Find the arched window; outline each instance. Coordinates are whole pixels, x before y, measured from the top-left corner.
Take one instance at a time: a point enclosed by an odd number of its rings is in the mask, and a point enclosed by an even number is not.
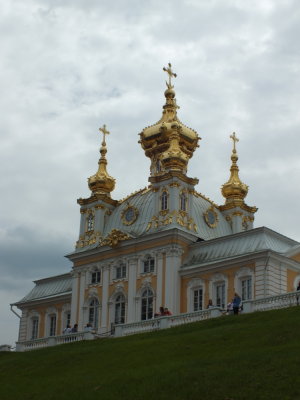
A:
[[[89,213],[87,219],[87,231],[90,232],[94,230],[94,217],[92,213]]]
[[[180,210],[185,211],[187,210],[187,197],[185,193],[184,192],[180,194]]]
[[[99,270],[93,270],[91,273],[91,284],[95,284],[100,283],[101,279],[101,271]]]
[[[242,300],[248,300],[252,299],[252,278],[250,275],[249,277],[245,277],[241,278],[240,282],[241,284],[241,288]]]
[[[168,193],[165,191],[163,191],[161,197],[161,208],[162,212],[163,210],[167,210],[168,208]]]
[[[115,279],[122,279],[126,278],[126,272],[127,268],[125,263],[121,262],[115,268]]]
[[[156,173],[159,173],[161,171],[161,167],[160,162],[159,160],[156,160]]]
[[[143,273],[147,273],[154,272],[155,263],[155,259],[153,257],[149,256],[143,261]]]
[[[202,310],[203,306],[203,291],[201,286],[200,288],[194,289],[193,292],[193,311],[197,311]]]
[[[56,315],[49,315],[49,336],[55,336],[56,334]]]
[[[225,299],[226,295],[225,290],[225,282],[217,282],[215,285],[215,300],[214,304],[218,307],[225,309]]]
[[[97,299],[93,299],[90,301],[89,308],[89,322],[94,329],[97,329],[98,327],[98,311],[99,303]]]
[[[31,320],[31,339],[34,340],[32,339],[37,339],[38,337],[38,332],[39,318],[37,317],[33,317]]]
[[[115,324],[121,324],[125,323],[125,299],[124,295],[121,294],[117,296],[115,302]]]
[[[141,319],[144,320],[152,319],[153,317],[153,293],[151,289],[148,288],[144,290],[142,294],[141,307]]]

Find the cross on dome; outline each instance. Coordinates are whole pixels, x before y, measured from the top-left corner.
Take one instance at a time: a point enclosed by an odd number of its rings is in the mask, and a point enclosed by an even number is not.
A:
[[[167,83],[167,87],[170,88],[172,87],[171,78],[173,77],[177,77],[177,74],[173,72],[171,67],[171,63],[168,63],[168,68],[164,67],[163,66],[163,70],[169,75],[169,83]]]
[[[106,125],[104,124],[102,128],[99,128],[99,131],[103,133],[103,142],[105,145],[105,135],[107,135],[111,133],[106,129]]]
[[[239,140],[236,136],[235,132],[234,131],[232,135],[230,135],[230,137],[233,141],[233,150],[235,153],[236,149],[236,142],[240,141]]]

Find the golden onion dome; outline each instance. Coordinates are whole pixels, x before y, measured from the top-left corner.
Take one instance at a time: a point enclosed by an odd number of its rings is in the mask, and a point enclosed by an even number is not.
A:
[[[108,174],[106,168],[107,164],[106,155],[107,151],[105,139],[105,135],[111,133],[107,130],[104,124],[103,127],[99,129],[103,134],[103,140],[101,145],[100,152],[101,156],[98,162],[98,170],[95,174],[88,178],[88,184],[91,191],[95,194],[104,194],[110,197],[110,193],[114,190],[115,186],[115,179]]]
[[[167,68],[163,69],[169,74],[169,82],[166,82],[167,88],[164,93],[166,100],[161,119],[156,123],[145,128],[140,134],[140,142],[147,157],[151,158],[152,164],[159,162],[164,170],[178,170],[185,173],[188,162],[196,148],[199,147],[198,142],[200,139],[196,131],[188,127],[181,122],[177,116],[177,109],[179,108],[176,102],[174,87],[171,82],[171,78],[178,76],[171,70],[171,64],[169,63]]]
[[[234,133],[230,137],[234,143],[231,157],[232,163],[230,170],[231,174],[229,180],[221,187],[222,194],[226,199],[226,203],[233,201],[238,201],[242,202],[246,196],[248,192],[248,186],[241,181],[239,177],[239,169],[237,163],[238,158],[235,146],[236,142],[239,140]]]

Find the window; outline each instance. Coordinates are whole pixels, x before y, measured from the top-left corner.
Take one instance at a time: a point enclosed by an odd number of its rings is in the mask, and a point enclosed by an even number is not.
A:
[[[37,339],[38,335],[38,327],[39,321],[38,317],[34,317],[36,318],[32,318],[32,326],[31,335],[31,339]]]
[[[91,283],[94,284],[100,283],[101,279],[101,271],[93,271],[91,274]]]
[[[49,336],[55,336],[56,334],[56,315],[52,315],[48,318],[50,318],[50,323]]]
[[[202,288],[198,288],[193,291],[193,311],[197,311],[202,310],[203,298],[203,292]]]
[[[94,230],[94,217],[92,213],[89,213],[89,214],[87,218],[87,231],[90,232]]]
[[[89,322],[94,329],[97,329],[98,327],[98,311],[99,303],[97,299],[92,299],[89,305]]]
[[[168,195],[166,191],[163,191],[161,197],[161,210],[167,210],[168,208]]]
[[[154,272],[155,263],[155,259],[154,258],[149,256],[143,263],[143,272],[146,273]]]
[[[119,279],[126,278],[126,264],[120,264],[120,265],[116,267],[116,270],[115,279]]]
[[[246,278],[241,280],[242,294],[242,300],[248,300],[252,298],[252,278],[250,277]]]
[[[118,295],[115,302],[115,324],[121,324],[125,323],[125,299],[124,295]]]
[[[161,171],[161,167],[160,162],[159,160],[156,160],[156,173],[159,173]]]
[[[224,309],[225,307],[225,283],[217,283],[215,289],[216,287],[216,300],[215,302],[216,306]]]
[[[185,211],[187,210],[187,197],[185,193],[181,193],[180,196],[180,210]]]
[[[147,288],[142,294],[141,313],[141,319],[144,320],[152,319],[153,315],[153,293],[151,289]]]

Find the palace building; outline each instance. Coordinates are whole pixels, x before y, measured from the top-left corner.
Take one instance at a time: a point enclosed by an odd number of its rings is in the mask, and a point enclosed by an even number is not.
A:
[[[206,308],[210,299],[215,306],[224,309],[236,292],[245,300],[262,298],[295,290],[300,277],[300,243],[264,227],[254,228],[254,218],[257,207],[246,205],[248,186],[240,180],[236,144],[238,140],[234,133],[230,136],[233,142],[229,180],[222,186],[223,204],[218,205],[196,190],[198,180],[187,175],[189,161],[199,145],[200,138],[196,131],[183,124],[176,115],[178,110],[172,79],[176,76],[169,65],[164,69],[168,75],[167,87],[164,93],[165,100],[160,121],[141,130],[139,142],[150,162],[149,185],[121,200],[114,199],[112,195],[115,185],[115,179],[109,175],[106,157],[107,150],[106,139],[108,132],[105,125],[100,130],[103,135],[97,172],[88,179],[90,197],[77,199],[80,209],[80,231],[75,250],[67,255],[73,266],[70,272],[62,275],[49,277],[34,282],[35,286],[23,299],[13,304],[21,310],[19,342],[46,337],[60,335],[67,324],[77,324],[80,332],[88,322],[100,334],[109,334],[115,325],[152,319],[161,306],[166,307],[174,314],[198,311]]]

